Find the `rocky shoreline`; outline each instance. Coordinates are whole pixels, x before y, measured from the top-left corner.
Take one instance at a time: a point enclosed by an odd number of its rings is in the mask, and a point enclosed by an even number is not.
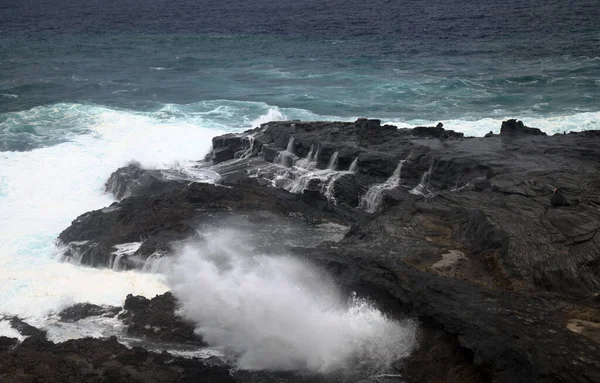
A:
[[[372,299],[390,316],[415,318],[420,322],[419,347],[408,357],[394,362],[389,374],[362,376],[361,381],[391,381],[400,377],[405,382],[589,382],[600,380],[600,130],[551,136],[515,120],[504,121],[500,134],[473,139],[439,126],[404,129],[383,125],[377,120],[359,119],[355,122],[272,122],[242,133],[214,137],[212,151],[196,170],[219,174],[217,185],[197,183],[174,171],[145,170],[135,164],[116,170],[107,182],[107,190],[120,200],[108,207],[81,215],[57,238],[66,259],[97,268],[156,270],[173,254],[176,247],[223,223],[257,228],[259,240],[251,245],[263,252],[292,254],[328,272],[342,289]],[[221,361],[189,359],[122,346],[114,338],[102,340],[83,339],[54,344],[41,333],[23,331],[18,318],[12,318],[10,324],[28,338],[20,344],[16,339],[0,338],[0,381],[160,381],[358,381],[355,377],[313,374],[234,370]],[[192,324],[177,316],[177,302],[171,293],[151,299],[128,296],[122,309],[79,304],[58,315],[66,322],[93,316],[119,316],[128,335],[148,341],[197,347],[205,346]],[[292,229],[285,239],[275,230],[284,226]]]

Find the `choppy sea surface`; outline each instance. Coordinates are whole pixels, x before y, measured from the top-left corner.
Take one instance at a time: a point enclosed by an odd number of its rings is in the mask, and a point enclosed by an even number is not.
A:
[[[58,261],[54,239],[78,214],[110,204],[114,200],[102,190],[109,173],[133,159],[153,168],[180,166],[202,157],[210,147],[210,137],[223,132],[244,130],[273,119],[350,120],[360,117],[378,118],[402,127],[443,122],[445,127],[478,136],[499,129],[501,120],[514,117],[550,133],[600,128],[600,10],[597,0],[510,0],[502,1],[448,0],[444,1],[398,0],[308,0],[295,2],[276,0],[144,0],[4,0],[0,5],[0,314],[20,315],[38,325],[48,325],[47,315],[75,302],[119,305],[128,292],[152,296],[168,289],[164,275],[89,269]],[[11,329],[0,326],[0,334]]]

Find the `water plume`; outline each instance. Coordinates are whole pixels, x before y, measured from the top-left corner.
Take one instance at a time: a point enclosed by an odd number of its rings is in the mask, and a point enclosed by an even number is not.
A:
[[[244,236],[233,230],[222,230],[206,236],[205,241],[187,245],[179,250],[167,282],[182,305],[179,313],[196,324],[196,330],[210,345],[227,347],[236,354],[239,367],[246,369],[307,370],[326,373],[351,368],[359,363],[368,363],[379,368],[387,366],[395,360],[407,356],[415,345],[415,325],[412,321],[398,322],[389,318],[367,301],[354,297],[346,300],[328,276],[303,261],[287,256],[268,256],[254,252],[238,239]]]

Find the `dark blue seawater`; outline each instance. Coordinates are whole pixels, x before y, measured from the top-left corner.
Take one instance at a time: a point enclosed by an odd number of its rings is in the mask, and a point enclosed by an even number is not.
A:
[[[402,123],[445,121],[452,128],[482,135],[500,119],[515,116],[549,131],[595,128],[600,118],[600,10],[598,0],[524,0],[488,1],[460,0],[436,1],[408,0],[403,1],[313,0],[302,1],[262,0],[255,1],[159,0],[4,0],[0,6],[0,126],[1,135],[29,129],[44,136],[55,128],[28,124],[26,111],[40,105],[67,104],[98,105],[135,111],[156,112],[168,104],[173,113],[205,112],[221,106],[229,115],[214,116],[225,125],[244,127],[271,107],[278,107],[284,118],[350,118],[365,116]],[[54,121],[57,129],[79,129]],[[38,117],[61,119],[38,110]]]

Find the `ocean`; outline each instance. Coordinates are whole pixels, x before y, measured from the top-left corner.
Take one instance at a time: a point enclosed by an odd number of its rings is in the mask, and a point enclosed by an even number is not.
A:
[[[139,0],[4,0],[0,6],[0,314],[19,315],[36,325],[50,329],[53,340],[107,332],[107,328],[58,328],[51,315],[74,302],[120,305],[128,293],[153,296],[169,289],[164,274],[92,269],[60,261],[54,238],[80,214],[109,205],[115,200],[104,192],[104,183],[113,171],[135,159],[148,168],[183,167],[203,157],[210,148],[210,139],[217,134],[242,131],[272,120],[353,120],[359,117],[377,118],[400,127],[444,123],[444,127],[476,136],[499,130],[502,119],[517,118],[550,134],[600,128],[600,10],[597,0],[405,1],[310,0],[294,2],[279,1]],[[13,331],[0,323],[0,335]]]

